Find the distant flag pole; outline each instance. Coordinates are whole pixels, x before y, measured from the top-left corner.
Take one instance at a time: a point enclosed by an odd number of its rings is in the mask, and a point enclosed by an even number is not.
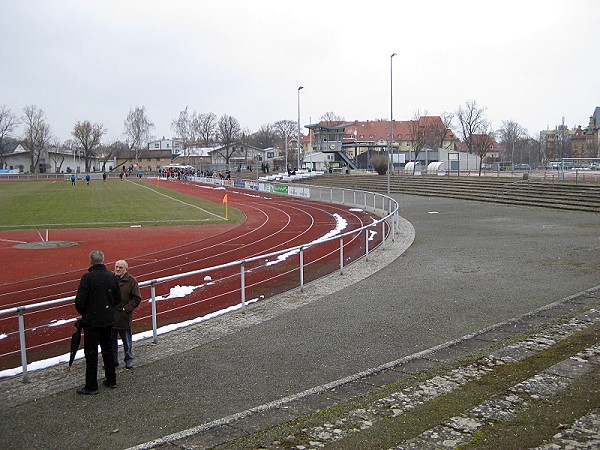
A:
[[[223,204],[225,204],[225,219],[228,220],[228,197],[226,193],[225,196],[223,198]]]

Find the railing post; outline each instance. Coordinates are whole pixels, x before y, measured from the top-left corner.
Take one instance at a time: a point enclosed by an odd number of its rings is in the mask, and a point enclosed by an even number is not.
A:
[[[300,291],[303,292],[304,290],[304,248],[302,245],[300,248],[299,257],[299,261],[300,281]]]
[[[152,319],[153,339],[153,343],[156,344],[158,343],[157,336],[157,322],[156,299],[156,280],[151,280],[151,311]]]
[[[18,323],[19,327],[20,347],[22,370],[22,382],[27,384],[28,380],[27,364],[26,345],[25,337],[24,314],[25,308],[18,308]]]
[[[244,310],[246,306],[245,289],[245,261],[241,261],[240,267],[241,279],[241,296],[242,310]]]
[[[369,230],[367,227],[365,230],[365,249],[366,247],[365,256],[365,260],[368,261],[369,249]]]
[[[343,275],[344,264],[343,257],[344,257],[343,250],[343,237],[344,236],[340,237],[340,275]]]
[[[385,232],[385,224],[386,224],[385,220],[382,220],[381,225],[382,223],[382,248],[384,249],[386,248],[386,244],[387,238]]]

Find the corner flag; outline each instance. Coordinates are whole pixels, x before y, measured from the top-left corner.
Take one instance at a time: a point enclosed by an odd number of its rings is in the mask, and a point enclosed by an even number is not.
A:
[[[222,201],[225,206],[225,219],[228,220],[228,198],[226,193]]]

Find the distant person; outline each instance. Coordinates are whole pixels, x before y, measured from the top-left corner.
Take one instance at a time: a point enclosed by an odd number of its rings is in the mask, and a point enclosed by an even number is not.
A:
[[[133,368],[132,338],[132,319],[133,311],[137,308],[141,301],[141,296],[137,280],[127,271],[129,267],[127,261],[123,260],[118,260],[115,264],[115,273],[119,282],[121,297],[120,303],[116,306],[115,315],[115,321],[112,332],[114,363],[118,367],[118,337],[120,337],[123,345],[125,366],[128,370]]]
[[[103,172],[102,177],[104,182],[106,181],[107,175],[105,172]]]
[[[122,182],[123,179],[124,173],[125,172],[120,172],[119,176]]]
[[[74,187],[76,183],[75,184],[76,178],[74,174],[72,174],[71,177],[71,182]]]
[[[105,373],[104,385],[111,388],[116,388],[116,376],[112,344],[112,328],[115,320],[114,309],[121,301],[121,293],[118,280],[115,274],[109,272],[104,264],[104,254],[99,250],[93,250],[89,256],[91,265],[80,281],[75,300],[75,306],[77,311],[82,317],[84,336],[84,350],[86,365],[85,386],[77,390],[78,395],[94,395],[98,393],[98,345],[100,345]]]
[[[90,183],[90,177],[89,173],[87,173],[85,178],[86,180],[86,184],[89,185]]]

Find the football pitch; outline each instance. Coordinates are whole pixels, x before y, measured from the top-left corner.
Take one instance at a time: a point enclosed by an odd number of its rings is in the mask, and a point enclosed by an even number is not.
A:
[[[66,228],[126,227],[136,225],[153,226],[211,224],[220,223],[237,223],[243,220],[243,214],[233,208],[229,207],[226,221],[225,204],[207,201],[199,197],[187,195],[159,186],[140,181],[100,180],[92,180],[89,185],[79,179],[74,187],[70,181],[56,180],[57,181],[0,182],[0,230],[43,228],[53,229]]]

